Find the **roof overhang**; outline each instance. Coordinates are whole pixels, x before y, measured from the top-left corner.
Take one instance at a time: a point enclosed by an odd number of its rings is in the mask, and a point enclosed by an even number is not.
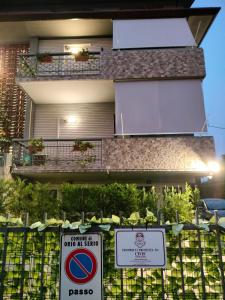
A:
[[[140,1],[132,0],[106,0],[73,0],[75,1],[67,0],[31,0],[8,0],[6,1],[2,1],[0,9],[3,13],[8,13],[15,12],[19,13],[34,12],[42,12],[46,11],[51,12],[70,11],[83,12],[90,12],[103,11],[133,9],[133,10],[140,9],[150,9],[175,8],[179,7],[184,8],[189,8],[193,4],[194,0],[138,0]]]
[[[0,21],[23,21],[59,19],[77,18],[116,19],[149,18],[174,18],[196,16],[211,15],[215,15],[219,12],[220,8],[216,7],[196,8],[158,8],[154,9],[146,7],[147,8],[111,9],[85,9],[79,10],[72,6],[62,6],[55,9],[49,9],[48,5],[43,5],[42,8],[36,9],[32,7],[21,9],[14,8],[8,9],[0,8]]]
[[[62,22],[68,22],[68,19],[83,19],[78,22],[82,22],[82,26],[85,27],[85,22],[88,22],[86,28],[91,21],[91,20],[97,22],[96,25],[101,20],[105,22],[104,26],[98,28],[107,28],[107,30],[96,30],[95,35],[102,36],[100,35],[105,35],[109,36],[112,29],[111,24],[108,22],[112,19],[123,19],[148,18],[152,19],[157,18],[187,18],[192,32],[197,44],[199,45],[203,39],[220,9],[219,7],[199,8],[188,8],[186,9],[182,8],[152,9],[148,8],[142,9],[126,9],[120,10],[116,9],[92,10],[77,10],[74,8],[68,9],[66,5],[64,8],[52,10],[48,8],[48,6],[43,5],[41,9],[37,10],[30,8],[30,10],[8,9],[0,8],[0,12],[1,32],[7,32],[8,39],[10,40],[10,33],[12,36],[12,42],[16,40],[15,35],[18,31],[18,34],[22,35],[23,40],[29,40],[30,36],[30,26],[31,30],[35,25],[35,31],[38,37],[42,39],[41,30],[39,35],[38,26],[42,26],[37,21],[41,21],[42,24],[48,22],[46,26],[50,26],[49,20],[58,20],[54,22],[60,22],[60,33],[65,32],[65,37],[68,37],[68,31]],[[89,36],[94,34],[91,30],[87,30],[84,34]],[[15,25],[16,29],[12,31],[13,22]],[[89,27],[94,29],[94,26]],[[71,36],[70,30],[69,35]],[[57,39],[58,35],[55,36]]]

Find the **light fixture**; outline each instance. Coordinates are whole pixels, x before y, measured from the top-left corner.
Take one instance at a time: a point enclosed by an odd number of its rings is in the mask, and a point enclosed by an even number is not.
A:
[[[76,117],[71,115],[72,116],[68,116],[65,120],[66,122],[70,124],[74,124],[77,123],[77,118]]]
[[[90,44],[65,44],[64,47],[64,52],[68,52],[74,55],[78,54],[81,50],[82,52],[82,49],[87,49],[92,45]]]
[[[207,165],[209,172],[214,173],[218,173],[220,170],[220,166],[218,162],[214,161],[209,161],[207,164]]]
[[[77,47],[71,47],[70,50],[71,53],[74,54],[78,54],[81,50],[81,48]]]
[[[76,21],[81,20],[78,18],[73,18],[69,20]]]

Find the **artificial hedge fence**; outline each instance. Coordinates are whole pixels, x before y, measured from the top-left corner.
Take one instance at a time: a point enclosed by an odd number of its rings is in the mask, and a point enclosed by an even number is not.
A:
[[[146,299],[224,299],[224,267],[225,249],[224,220],[220,219],[219,224],[175,224],[159,225],[166,229],[167,253],[167,266],[165,270],[155,269],[127,269],[119,270],[114,268],[114,227],[125,226],[143,228],[157,226],[155,216],[148,210],[145,218],[141,218],[139,213],[133,213],[130,217],[122,219],[115,215],[110,218],[100,218],[92,217],[92,219],[75,222],[64,221],[53,219],[48,220],[44,223],[36,222],[29,227],[25,227],[19,218],[8,218],[1,217],[0,240],[1,275],[0,280],[0,299],[30,299],[34,300],[43,299],[58,299],[59,291],[59,267],[60,245],[60,234],[64,232],[80,233],[101,231],[104,236],[104,299],[110,300],[119,299],[133,300]]]

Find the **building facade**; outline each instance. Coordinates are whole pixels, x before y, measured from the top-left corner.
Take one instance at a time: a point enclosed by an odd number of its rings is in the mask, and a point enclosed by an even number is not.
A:
[[[215,159],[215,148],[213,138],[204,134],[207,131],[202,88],[202,81],[205,76],[205,67],[203,50],[199,46],[220,8],[191,8],[193,1],[184,0],[176,1],[150,1],[129,2],[125,1],[91,2],[50,1],[32,1],[32,7],[27,1],[23,0],[20,6],[9,0],[0,10],[0,29],[2,33],[0,50],[1,76],[1,110],[4,111],[2,125],[5,117],[9,118],[8,130],[13,139],[11,175],[35,180],[59,183],[64,181],[75,182],[105,183],[114,181],[144,184],[173,184],[196,183],[200,177],[210,174],[208,163]],[[43,143],[41,148],[34,150],[34,143]]]

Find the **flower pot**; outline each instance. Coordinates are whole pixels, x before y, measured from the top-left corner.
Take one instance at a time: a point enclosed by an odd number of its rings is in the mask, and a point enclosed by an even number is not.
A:
[[[37,166],[44,165],[46,161],[46,155],[42,154],[33,154],[32,157],[32,162],[34,166]]]
[[[52,63],[53,61],[53,57],[49,55],[45,55],[37,57],[38,62],[43,63]]]
[[[75,61],[88,61],[89,57],[89,55],[85,55],[79,54],[80,55],[75,55]]]
[[[35,153],[40,152],[44,149],[43,148],[41,145],[40,147],[32,145],[28,145],[28,149],[30,154],[37,154]]]

